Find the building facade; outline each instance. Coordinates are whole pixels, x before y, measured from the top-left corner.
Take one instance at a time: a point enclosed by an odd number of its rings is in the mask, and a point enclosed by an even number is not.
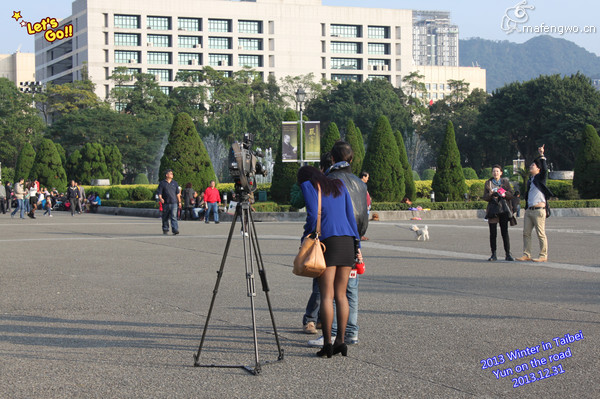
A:
[[[114,84],[109,78],[116,67],[126,67],[130,71],[154,74],[165,94],[181,83],[175,80],[179,71],[201,70],[205,65],[228,74],[245,67],[251,67],[264,76],[273,75],[277,78],[313,73],[316,77],[340,81],[351,80],[386,79],[396,86],[401,86],[402,77],[417,69],[413,49],[413,10],[405,10],[323,6],[320,0],[265,0],[245,1],[223,0],[182,0],[175,2],[156,0],[75,0],[72,6],[72,15],[62,20],[60,26],[73,25],[73,37],[48,43],[40,33],[36,39],[36,75],[43,82],[65,83],[80,79],[85,64],[99,96],[107,98]],[[478,69],[482,78],[485,90],[485,70]]]
[[[33,53],[22,53],[18,51],[12,54],[0,54],[0,76],[8,79],[18,86],[22,86],[22,83],[35,81],[35,58]]]

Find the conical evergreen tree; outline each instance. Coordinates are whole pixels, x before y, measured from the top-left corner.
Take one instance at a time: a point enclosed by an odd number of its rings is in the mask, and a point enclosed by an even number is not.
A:
[[[31,144],[27,142],[22,148],[18,156],[15,169],[15,180],[18,181],[18,179],[22,178],[26,180],[30,178],[30,173],[35,161],[36,154]]]
[[[352,165],[351,164],[352,171],[355,175],[359,175],[362,170],[363,163],[365,155],[365,150],[363,138],[361,133],[352,120],[350,120],[347,125],[347,130],[346,134],[345,141],[349,143],[354,153]]]
[[[412,169],[409,163],[405,145],[404,142],[401,131],[397,130],[395,134],[396,144],[397,142],[400,158],[400,162],[403,168],[405,181],[405,192],[404,196],[409,198],[413,202],[416,198],[416,188],[413,175]]]
[[[52,141],[48,139],[43,139],[36,155],[35,162],[30,174],[32,177],[36,177],[40,183],[41,186],[44,186],[50,190],[55,187],[60,192],[66,191],[67,185],[67,177],[61,161],[60,155]]]
[[[80,163],[82,158],[80,150],[74,150],[67,159],[66,166],[67,179],[70,183],[70,180],[81,181]]]
[[[437,167],[432,184],[432,189],[435,194],[436,201],[459,201],[463,199],[467,189],[463,172],[460,160],[460,154],[456,142],[453,124],[450,120],[447,125],[446,134],[439,153],[437,161]]]
[[[271,196],[274,201],[282,204],[290,202],[290,189],[297,180],[297,174],[299,167],[298,163],[294,162],[282,162],[282,143],[279,139],[275,157],[275,161],[273,169],[273,174],[271,188]],[[295,111],[290,109],[285,112],[284,119],[286,121],[297,121],[298,117]]]
[[[78,182],[82,184],[89,185],[93,179],[105,179],[109,178],[107,167],[102,145],[98,143],[86,143],[81,152],[81,160],[79,164],[79,178]]]
[[[331,122],[326,129],[321,139],[321,154],[328,152],[330,152],[334,145],[337,141],[341,140],[340,132],[337,126],[334,122]]]
[[[399,202],[404,196],[404,172],[400,161],[400,157],[397,144],[388,119],[382,115],[377,121],[374,129],[371,135],[370,135],[363,168],[370,173],[369,185],[369,192],[373,200],[384,202]]]
[[[579,192],[582,198],[590,199],[595,198],[600,198],[600,138],[595,128],[590,125],[586,125],[582,135],[581,146],[575,163],[573,185]]]
[[[112,185],[119,185],[123,179],[123,173],[122,155],[116,144],[111,145],[104,146],[104,153],[108,172],[110,181]]]
[[[208,153],[194,125],[192,118],[186,113],[179,113],[174,120],[165,150],[160,162],[159,175],[160,180],[164,179],[166,169],[172,169],[174,173],[174,178],[183,188],[187,183],[191,183],[196,190],[204,190],[209,184],[211,180],[216,180],[216,176]]]

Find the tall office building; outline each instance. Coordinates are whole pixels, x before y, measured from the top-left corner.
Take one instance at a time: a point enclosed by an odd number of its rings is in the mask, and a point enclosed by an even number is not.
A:
[[[459,54],[458,50],[459,42],[459,31],[458,26],[451,23],[449,12],[435,11],[413,11],[413,54],[414,60],[417,65],[428,66],[444,66],[455,67],[459,66]]]
[[[12,54],[0,54],[0,76],[9,79],[18,86],[22,86],[22,83],[35,81],[35,68],[34,53],[22,53],[18,51]]]
[[[172,2],[161,0],[75,0],[72,6],[72,15],[61,21],[61,26],[73,24],[74,36],[50,44],[40,34],[36,39],[36,73],[39,81],[61,83],[80,79],[84,63],[100,97],[107,97],[115,83],[108,79],[116,67],[126,67],[130,71],[154,74],[165,93],[182,83],[175,81],[178,71],[201,70],[205,65],[229,74],[244,67],[251,67],[266,77],[271,74],[278,78],[314,73],[315,77],[341,81],[350,80],[386,79],[396,86],[401,86],[402,77],[418,68],[413,58],[413,10],[323,6],[320,0],[183,0]],[[485,89],[485,71],[477,68],[472,86]]]

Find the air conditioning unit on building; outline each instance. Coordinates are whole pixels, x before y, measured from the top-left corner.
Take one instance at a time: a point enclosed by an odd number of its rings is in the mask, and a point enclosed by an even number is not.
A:
[[[152,26],[147,26],[147,29],[152,29]]]
[[[245,48],[242,46],[238,46],[238,50],[242,50]]]
[[[225,61],[218,61],[218,66],[225,66]]]
[[[196,48],[200,48],[201,49],[202,48],[202,44],[198,43],[193,46]]]
[[[134,63],[138,62],[134,59],[129,59],[128,63],[129,62],[130,63]]]
[[[147,46],[151,47],[152,45],[153,47],[153,43],[151,42],[147,42]]]
[[[190,61],[189,59],[189,64],[192,65],[197,65],[197,60],[195,59],[191,59]]]
[[[373,70],[373,65],[369,64],[368,66],[368,70]]]
[[[373,68],[373,70],[377,70],[375,71],[379,70],[379,65],[374,65]]]
[[[383,69],[384,71],[388,71],[389,70],[389,66],[387,65],[383,65]]]

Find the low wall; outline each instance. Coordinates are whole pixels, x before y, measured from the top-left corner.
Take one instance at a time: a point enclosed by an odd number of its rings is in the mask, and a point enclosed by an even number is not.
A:
[[[433,210],[431,211],[373,211],[370,215],[378,214],[380,221],[410,220],[414,217],[419,217],[423,220],[475,219],[483,219],[485,215],[485,210]],[[122,216],[147,217],[156,218],[160,218],[160,211],[157,209],[106,207],[98,207],[98,213]],[[267,222],[280,221],[290,221],[301,222],[305,221],[306,213],[294,212],[259,212],[253,213],[255,221],[263,221]],[[581,217],[600,216],[600,208],[557,208],[559,209],[552,209],[552,217]],[[220,213],[220,221],[227,222],[232,220],[232,216],[228,214]],[[520,215],[523,216],[524,212],[523,210]]]

